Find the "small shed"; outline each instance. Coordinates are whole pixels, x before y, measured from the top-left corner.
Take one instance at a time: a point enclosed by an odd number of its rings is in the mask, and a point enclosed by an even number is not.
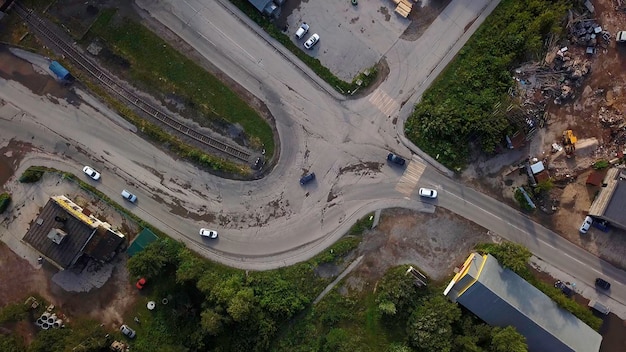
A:
[[[531,165],[530,166],[531,169],[533,174],[535,175],[545,170],[544,163],[541,161],[538,162]]]
[[[141,251],[151,243],[157,240],[159,237],[147,228],[144,228],[137,236],[131,244],[127,250],[128,256],[132,256]]]
[[[61,65],[61,64],[56,61],[52,61],[49,67],[50,70],[61,80],[68,80],[72,77],[68,70]]]

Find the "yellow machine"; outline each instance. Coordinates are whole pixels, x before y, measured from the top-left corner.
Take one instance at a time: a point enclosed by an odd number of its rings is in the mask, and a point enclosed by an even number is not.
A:
[[[564,147],[567,157],[571,157],[573,154],[575,150],[575,144],[577,141],[577,137],[575,136],[574,135],[572,130],[567,130],[563,132],[562,139],[562,143]]]

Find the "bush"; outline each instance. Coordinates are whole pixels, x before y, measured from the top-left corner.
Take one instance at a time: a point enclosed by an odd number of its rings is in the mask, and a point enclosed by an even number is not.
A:
[[[4,212],[8,207],[11,201],[11,197],[10,194],[6,193],[2,193],[1,195],[0,193],[0,214]]]
[[[24,183],[34,183],[39,181],[42,177],[46,170],[45,168],[32,166],[25,170],[24,173],[19,177],[19,182]]]
[[[609,162],[606,160],[599,160],[593,164],[593,168],[597,170],[604,169],[608,167],[609,166]]]

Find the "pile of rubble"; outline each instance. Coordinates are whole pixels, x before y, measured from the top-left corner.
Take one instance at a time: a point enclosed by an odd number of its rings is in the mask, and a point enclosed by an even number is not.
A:
[[[597,46],[599,46],[605,49],[607,48],[611,38],[610,32],[605,31],[594,19],[583,19],[574,21],[569,27],[569,40],[572,45],[576,45],[586,47],[586,54],[595,54]]]

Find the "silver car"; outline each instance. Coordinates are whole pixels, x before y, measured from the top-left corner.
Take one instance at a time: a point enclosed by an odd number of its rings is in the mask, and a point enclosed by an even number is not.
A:
[[[135,337],[136,336],[136,332],[132,329],[126,325],[125,324],[120,327],[120,331],[126,336],[131,339]]]
[[[137,199],[137,196],[129,192],[128,190],[124,189],[121,193],[122,197],[126,200],[132,203],[135,203]]]
[[[586,216],[583,223],[580,228],[579,231],[580,233],[585,234],[587,233],[591,226],[593,222],[593,218],[589,217],[591,216]]]

